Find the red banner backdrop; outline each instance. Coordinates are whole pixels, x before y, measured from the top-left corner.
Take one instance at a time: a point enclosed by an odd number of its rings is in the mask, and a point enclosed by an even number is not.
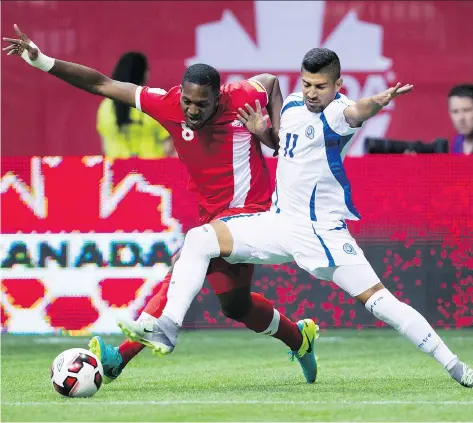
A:
[[[411,140],[419,139],[429,141],[436,137],[452,137],[453,131],[447,114],[446,97],[451,85],[471,81],[473,33],[473,3],[458,1],[321,1],[315,2],[187,1],[132,2],[66,1],[18,1],[1,3],[2,33],[11,36],[13,23],[17,23],[48,55],[94,67],[109,75],[119,56],[127,50],[140,50],[149,56],[151,68],[150,85],[167,89],[178,83],[186,65],[199,61],[214,65],[222,72],[224,81],[246,77],[259,72],[272,72],[279,76],[284,95],[299,89],[298,76],[302,55],[312,47],[325,46],[334,49],[341,57],[346,94],[353,99],[372,94],[400,81],[413,83],[416,89],[412,95],[395,101],[393,105],[366,124],[348,154],[357,155],[362,152],[362,139],[368,135]],[[3,156],[28,155],[88,155],[101,154],[100,141],[95,129],[95,117],[100,98],[78,90],[28,66],[18,57],[4,57],[1,66]]]
[[[185,232],[198,224],[196,196],[187,190],[188,174],[179,159],[149,160],[134,159],[110,161],[100,156],[70,157],[57,157],[2,158],[2,189],[1,220],[3,233],[58,233],[62,231],[86,233],[92,231],[99,233],[145,231],[161,232],[179,227]],[[346,160],[344,165],[352,182],[354,201],[363,218],[360,222],[350,223],[351,230],[356,237],[389,239],[395,234],[400,237],[415,236],[437,238],[448,233],[459,236],[473,228],[473,162],[471,157],[458,157],[446,155],[408,156],[389,156],[378,155]],[[268,159],[269,168],[274,174],[277,160]]]

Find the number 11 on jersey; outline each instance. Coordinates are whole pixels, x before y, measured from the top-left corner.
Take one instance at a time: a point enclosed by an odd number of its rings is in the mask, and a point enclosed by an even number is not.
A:
[[[285,156],[289,155],[290,159],[294,157],[294,150],[296,146],[297,142],[299,136],[296,134],[287,133],[286,136],[286,144],[284,150],[284,156]],[[291,143],[291,139],[292,137],[292,141]]]

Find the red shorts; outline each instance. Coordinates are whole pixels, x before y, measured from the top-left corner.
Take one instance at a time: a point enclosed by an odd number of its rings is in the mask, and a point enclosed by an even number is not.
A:
[[[269,210],[270,206],[270,202],[266,204],[255,204],[237,208],[230,208],[223,211],[214,215],[210,215],[206,214],[201,215],[199,219],[202,225],[221,218],[231,216],[242,214],[248,214],[265,212]]]
[[[230,291],[235,288],[250,287],[251,285],[254,269],[254,265],[250,264],[230,264],[222,258],[220,257],[211,260],[207,274],[208,280],[214,292],[218,295]],[[239,208],[231,208],[223,211],[215,216],[202,216],[200,220],[202,224],[209,223],[214,220],[225,217],[242,214],[257,213],[263,212],[269,210],[269,205],[255,205],[257,204]]]

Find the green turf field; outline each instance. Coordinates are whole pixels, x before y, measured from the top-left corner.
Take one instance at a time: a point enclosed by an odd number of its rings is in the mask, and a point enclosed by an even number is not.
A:
[[[323,331],[318,341],[319,377],[315,385],[306,385],[297,362],[290,363],[286,355],[286,348],[276,340],[243,330],[225,331],[199,331],[183,333],[176,351],[167,358],[157,359],[146,350],[130,364],[118,380],[103,387],[92,399],[64,399],[53,390],[49,378],[51,362],[59,352],[68,348],[86,346],[87,338],[2,336],[2,367],[1,371],[2,421],[320,421],[473,421],[473,391],[458,386],[437,363],[417,350],[393,331],[381,329],[360,331],[334,330]],[[473,363],[473,330],[441,332],[453,351]],[[106,337],[108,341],[118,342],[120,337]]]

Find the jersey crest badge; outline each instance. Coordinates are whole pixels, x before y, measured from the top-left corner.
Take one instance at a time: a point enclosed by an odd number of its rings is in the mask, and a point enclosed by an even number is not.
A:
[[[357,254],[354,248],[351,244],[347,243],[346,243],[343,245],[343,249],[345,253],[350,254],[356,255]]]
[[[306,129],[305,133],[306,135],[309,139],[313,139],[315,134],[315,130],[314,130],[313,126],[309,125]]]

